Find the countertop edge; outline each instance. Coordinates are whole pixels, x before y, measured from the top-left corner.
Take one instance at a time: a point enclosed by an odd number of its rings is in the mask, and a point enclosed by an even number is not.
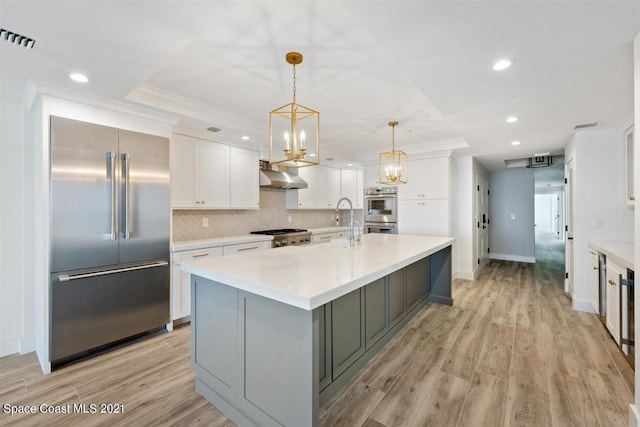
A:
[[[249,234],[247,235],[234,236],[206,239],[175,242],[171,244],[171,252],[178,252],[224,246],[253,242],[272,241],[274,236]]]
[[[589,240],[588,243],[589,247],[594,250],[605,254],[609,258],[613,261],[625,267],[635,271],[634,254],[634,242],[625,241],[605,241],[599,240],[593,241]]]
[[[362,287],[378,279],[407,266],[423,258],[431,255],[447,247],[454,245],[456,238],[442,237],[443,241],[423,251],[358,278],[350,282],[338,286],[320,294],[307,297],[296,295],[277,289],[261,286],[254,283],[248,282],[189,263],[181,263],[181,269],[189,273],[233,287],[239,290],[251,293],[302,309],[310,311],[342,296],[354,290]]]

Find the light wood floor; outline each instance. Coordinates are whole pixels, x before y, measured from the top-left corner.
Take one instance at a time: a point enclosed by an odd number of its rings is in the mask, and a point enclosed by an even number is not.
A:
[[[542,261],[535,265],[492,260],[477,281],[454,281],[454,307],[429,304],[330,402],[321,409],[321,425],[326,426],[521,426],[628,426],[628,406],[633,400],[633,372],[594,315],[572,311],[569,300],[562,292],[562,266],[555,261]],[[0,405],[56,405],[79,403],[91,404],[114,403],[124,405],[124,414],[51,415],[47,414],[10,416],[0,411],[0,425],[39,426],[135,425],[226,426],[233,424],[195,392],[189,361],[189,325],[65,368],[46,376],[41,374],[34,354],[0,358]]]

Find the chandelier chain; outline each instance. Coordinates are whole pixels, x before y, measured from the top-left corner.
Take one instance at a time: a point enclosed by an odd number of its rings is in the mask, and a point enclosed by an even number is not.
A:
[[[295,105],[296,101],[296,67],[294,62],[293,67],[293,102]]]

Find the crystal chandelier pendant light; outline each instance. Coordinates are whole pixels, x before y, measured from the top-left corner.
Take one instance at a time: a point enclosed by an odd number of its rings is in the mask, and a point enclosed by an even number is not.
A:
[[[303,55],[297,52],[289,52],[286,56],[286,61],[293,66],[293,101],[289,104],[285,105],[270,112],[270,122],[269,163],[289,168],[296,168],[319,165],[319,112],[296,103],[296,65],[302,63]]]
[[[407,174],[408,168],[407,164],[408,160],[407,154],[403,151],[395,150],[395,128],[399,123],[396,121],[392,121],[387,124],[392,127],[392,151],[383,152],[379,154],[379,183],[385,185],[407,184]]]

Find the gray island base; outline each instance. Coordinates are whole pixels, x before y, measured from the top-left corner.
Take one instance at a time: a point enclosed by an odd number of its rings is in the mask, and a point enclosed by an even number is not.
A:
[[[339,280],[303,301],[283,302],[281,295],[268,295],[274,289],[246,291],[250,284],[240,272],[233,273],[233,265],[212,265],[196,262],[183,269],[192,273],[192,368],[196,375],[196,390],[239,426],[317,426],[320,406],[338,392],[350,378],[396,334],[427,301],[451,305],[451,245],[454,239],[440,238],[435,245],[432,237],[400,236],[404,241],[408,237],[423,240],[424,246],[409,253],[397,253],[386,265],[378,265],[378,274],[371,274],[371,267],[358,268],[359,257],[366,257],[367,249],[345,249],[352,269],[349,281]],[[245,263],[250,270],[254,261],[264,268],[274,263],[268,256],[261,261],[241,255],[236,257],[239,264]],[[294,252],[279,248],[265,252],[295,260]],[[281,271],[283,283],[297,275],[295,266],[290,268],[290,276]],[[340,287],[339,296],[333,298],[326,289]],[[377,238],[362,241],[374,248],[379,242]],[[336,280],[335,272],[325,271],[328,281]],[[306,262],[318,255],[308,249]],[[267,276],[276,272],[262,274],[266,283],[270,280]],[[324,244],[325,250],[330,249],[331,244]],[[309,303],[310,307],[295,306]]]

